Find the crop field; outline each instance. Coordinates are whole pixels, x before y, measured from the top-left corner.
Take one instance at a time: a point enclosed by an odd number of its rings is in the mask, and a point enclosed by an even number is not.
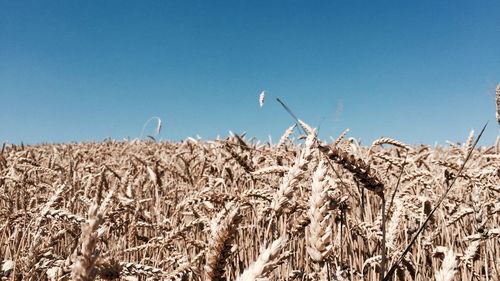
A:
[[[346,132],[331,142],[319,141],[313,128],[301,122],[285,131],[278,143],[260,143],[246,136],[233,135],[225,139],[206,141],[191,139],[176,143],[148,141],[108,141],[97,143],[35,145],[29,146],[3,145],[0,156],[0,280],[316,280],[500,280],[500,146],[480,147],[475,145],[476,135],[472,132],[465,142],[438,147],[409,145],[387,138],[382,138],[367,146],[361,145]]]

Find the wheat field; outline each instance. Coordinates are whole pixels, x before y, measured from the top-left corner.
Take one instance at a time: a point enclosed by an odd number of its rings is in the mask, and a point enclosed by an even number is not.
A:
[[[107,141],[99,143],[59,144],[22,146],[3,145],[0,156],[0,280],[336,280],[384,280],[446,280],[500,280],[500,200],[500,146],[476,147],[474,133],[464,142],[441,147],[407,145],[396,140],[382,138],[367,146],[359,145],[357,141],[342,134],[336,141],[327,143],[318,139],[315,130],[303,122],[288,128],[277,144],[261,143],[244,136],[234,135],[222,140],[206,141],[191,139],[176,143],[147,141]]]

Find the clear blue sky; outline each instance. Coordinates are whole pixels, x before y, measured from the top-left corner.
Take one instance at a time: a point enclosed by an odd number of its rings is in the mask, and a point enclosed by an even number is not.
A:
[[[159,116],[165,125],[159,138],[173,140],[199,135],[206,139],[227,135],[229,130],[240,133],[244,131],[264,141],[271,135],[275,141],[293,121],[273,98],[280,97],[304,120],[314,126],[321,125],[321,138],[335,137],[346,128],[352,129],[350,135],[368,142],[381,136],[388,136],[410,143],[428,143],[465,140],[471,128],[479,129],[486,121],[490,122],[484,142],[491,145],[498,133],[495,117],[494,89],[500,78],[500,1],[182,1],[20,1],[0,0],[0,141],[32,143],[101,140],[108,137],[118,139],[139,137],[144,122],[151,116]],[[265,107],[259,108],[258,95],[262,89],[268,92]],[[152,122],[147,130],[150,134],[155,129]]]

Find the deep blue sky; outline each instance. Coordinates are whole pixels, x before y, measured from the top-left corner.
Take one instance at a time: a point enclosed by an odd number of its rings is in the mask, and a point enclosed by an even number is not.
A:
[[[227,135],[229,130],[266,140],[269,134],[276,140],[293,121],[273,98],[280,97],[304,120],[314,126],[321,125],[321,138],[335,137],[346,128],[352,129],[350,135],[368,142],[381,136],[389,136],[410,143],[428,143],[465,140],[471,128],[479,129],[486,121],[491,121],[483,142],[492,144],[498,132],[495,116],[494,89],[500,78],[500,1],[182,1],[20,1],[0,0],[0,141],[33,143],[133,138],[139,137],[144,122],[151,116],[159,116],[165,125],[159,138],[173,140],[198,135],[207,138]],[[268,92],[265,107],[259,108],[258,95],[262,89]],[[152,122],[147,131],[152,134],[155,126]]]

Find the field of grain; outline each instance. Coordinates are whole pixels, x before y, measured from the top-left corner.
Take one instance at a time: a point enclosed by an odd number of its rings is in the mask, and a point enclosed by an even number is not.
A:
[[[178,143],[137,141],[22,146],[4,145],[0,155],[0,280],[314,280],[382,280],[385,271],[386,280],[500,280],[500,247],[498,237],[500,233],[500,146],[474,147],[474,134],[461,144],[451,144],[445,147],[409,146],[391,139],[379,139],[370,146],[362,146],[344,134],[330,144],[318,140],[313,129],[303,124],[290,127],[277,144],[261,144],[247,137],[235,135],[222,140],[206,141],[190,139]]]

